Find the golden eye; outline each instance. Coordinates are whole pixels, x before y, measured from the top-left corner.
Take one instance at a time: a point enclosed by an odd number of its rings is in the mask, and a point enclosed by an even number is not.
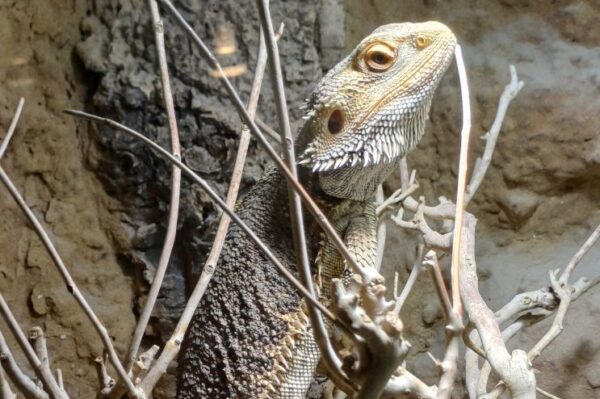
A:
[[[395,59],[395,54],[392,48],[384,44],[375,44],[366,50],[365,55],[365,63],[372,71],[379,72],[385,71],[391,67]]]
[[[422,49],[428,46],[431,42],[431,38],[423,36],[418,36],[415,40],[415,44],[418,49]]]

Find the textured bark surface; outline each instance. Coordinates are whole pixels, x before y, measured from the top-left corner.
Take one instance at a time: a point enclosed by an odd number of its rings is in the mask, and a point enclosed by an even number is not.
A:
[[[146,9],[131,1],[121,1],[117,8],[112,1],[94,1],[95,13],[83,21],[82,25],[86,38],[78,47],[78,53],[87,68],[99,74],[100,83],[92,102],[98,113],[111,116],[140,131],[164,145],[168,145],[168,132],[157,79],[153,34]],[[221,194],[225,193],[232,169],[240,123],[220,85],[183,32],[165,15],[166,43],[184,159],[193,169],[212,182]],[[152,278],[163,235],[171,169],[132,139],[103,132],[98,137],[103,150],[96,163],[98,173],[110,193],[122,200],[131,238],[129,247],[122,250],[148,283]],[[207,196],[196,187],[190,187],[185,181],[182,193],[182,210],[175,254],[160,295],[157,316],[158,336],[171,331],[184,303],[187,292],[199,272],[212,241],[211,228],[219,214]],[[223,66],[243,66],[249,71],[232,80],[243,99],[248,97],[258,44],[258,27],[253,2],[223,1],[181,1],[176,3],[200,36],[215,50],[230,33],[234,38],[236,50],[233,54],[220,57]],[[317,2],[293,2],[273,3],[272,12],[276,23],[285,22],[285,32],[280,42],[282,60],[287,67],[285,73],[289,106],[295,111],[321,73],[315,41]],[[243,180],[242,191],[261,175],[265,161],[253,146]],[[270,83],[266,81],[261,99],[263,120],[274,121],[274,109],[267,105],[272,102]],[[140,303],[144,301],[144,292],[139,292]],[[292,111],[292,117],[297,120],[298,112]]]

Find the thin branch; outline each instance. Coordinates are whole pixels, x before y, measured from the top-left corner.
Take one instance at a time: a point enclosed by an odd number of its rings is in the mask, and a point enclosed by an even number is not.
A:
[[[447,328],[450,332],[450,337],[447,344],[444,358],[441,364],[442,375],[441,375],[438,386],[437,399],[450,399],[458,373],[458,368],[457,364],[460,351],[460,340],[462,328],[462,323],[457,319],[460,329],[450,324]]]
[[[294,189],[301,197],[307,208],[338,250],[350,267],[352,271],[360,275],[364,281],[370,281],[379,277],[379,273],[372,268],[363,268],[358,264],[333,226],[328,220],[317,204],[311,197],[298,180],[294,178],[291,172],[285,163],[277,154],[268,142],[246,110],[242,102],[234,88],[223,71],[217,60],[205,44],[176,9],[169,0],[160,0],[175,18],[177,22],[191,38],[198,48],[201,54],[213,70],[217,71],[221,81],[235,107],[243,121],[249,128],[250,132],[264,149],[288,181],[293,185]]]
[[[129,391],[134,397],[138,397],[139,393],[130,379],[118,358],[111,339],[104,326],[97,317],[87,302],[71,276],[66,266],[43,227],[26,203],[17,189],[0,165],[0,178],[31,224],[49,253],[69,291],[73,296],[95,328],[103,343],[108,353],[112,364],[115,368],[120,377],[126,384]]]
[[[383,393],[380,399],[388,399],[405,398],[407,393],[412,393],[421,399],[432,399],[436,398],[437,390],[436,386],[427,386],[424,382],[404,368],[403,367],[399,367],[387,384]]]
[[[47,393],[27,375],[23,372],[16,362],[12,353],[1,331],[0,332],[0,359],[2,376],[4,377],[4,371],[16,387],[18,391],[22,392],[26,398],[39,399],[48,399],[49,397]],[[3,398],[6,397],[10,398],[10,396],[5,396],[7,390],[11,392],[10,387],[3,377],[2,380],[2,386]]]
[[[60,389],[64,391],[64,383],[62,371],[60,368],[57,368],[56,371],[56,377],[57,383]]]
[[[262,132],[266,134],[278,144],[281,144],[281,140],[280,135],[261,119],[257,117],[255,117],[255,121],[257,125],[261,130]]]
[[[420,186],[416,183],[412,183],[405,188],[401,188],[397,190],[387,198],[380,203],[377,207],[376,211],[376,215],[380,218],[384,212],[393,209],[391,207],[400,203],[406,198],[416,191]]]
[[[409,171],[406,157],[403,157],[400,161],[399,169],[400,173],[401,183],[401,188],[403,189],[407,189],[409,185]]]
[[[569,262],[559,279],[559,284],[563,285],[567,284],[572,273],[575,268],[580,262],[585,255],[598,240],[600,237],[600,226],[599,224],[586,241]]]
[[[100,395],[101,397],[109,395],[112,391],[115,386],[115,380],[109,376],[106,366],[107,361],[106,354],[97,357],[93,360],[96,364],[96,368],[99,384],[100,382]]]
[[[376,250],[376,261],[375,266],[376,270],[380,271],[383,260],[385,251],[386,239],[387,228],[386,224],[384,220],[378,219],[376,235],[376,241],[377,245]],[[382,185],[379,185],[377,190],[376,197],[376,202],[381,204],[384,200],[384,194]]]
[[[294,149],[294,145],[287,107],[279,54],[269,9],[269,0],[257,0],[260,22],[264,32],[267,49],[270,75],[277,113],[281,138],[281,144],[286,162],[293,179],[297,180],[298,176]],[[302,205],[300,197],[295,191],[291,183],[288,183],[288,195],[294,245],[299,274],[306,289],[312,296],[316,296],[309,261],[304,224]],[[329,336],[320,314],[315,307],[307,303],[308,313],[313,329],[314,338],[318,345],[322,357],[323,363],[327,369],[330,377],[338,387],[347,392],[351,392],[352,386],[346,374],[342,369],[342,363],[335,351],[330,341]]]
[[[169,262],[175,241],[180,202],[181,172],[179,168],[172,166],[171,177],[171,194],[169,208],[169,213],[166,233],[159,260],[146,302],[138,320],[127,354],[125,369],[130,372],[138,353],[139,348],[156,302]],[[177,123],[167,62],[164,40],[164,27],[159,12],[156,0],[149,0],[149,6],[152,18],[161,79],[161,84],[164,104],[168,118],[172,152],[174,156],[181,157],[181,151]]]
[[[49,369],[45,368],[33,349],[14,316],[3,296],[0,293],[0,312],[5,321],[34,371],[36,375],[43,383],[45,390],[49,392],[52,398],[65,399],[69,399],[65,392],[60,390],[52,374]],[[9,349],[2,337],[3,344],[0,344],[5,352]],[[11,367],[7,371],[15,369]],[[6,365],[11,366],[9,361]],[[19,382],[23,382],[22,378]]]
[[[476,269],[474,240],[476,220],[472,215],[465,213],[461,251],[462,271],[460,275],[460,285],[461,293],[469,319],[475,326],[479,334],[486,357],[495,372],[510,388],[514,399],[526,399],[535,398],[535,374],[525,352],[521,350],[515,350],[509,355],[498,325],[492,312],[485,303],[478,290],[478,282]]]
[[[33,326],[29,331],[29,339],[33,346],[35,352],[42,365],[47,371],[47,373],[51,374],[51,370],[47,348],[46,339],[43,330],[38,326]]]
[[[505,305],[495,313],[495,317],[498,324],[502,324],[508,321],[523,312],[534,308],[553,309],[559,304],[555,296],[547,287],[539,290],[535,291],[526,292],[516,295]]]
[[[174,164],[181,168],[183,173],[189,177],[203,189],[211,198],[249,237],[275,266],[279,271],[307,300],[312,302],[318,309],[335,323],[339,323],[338,319],[314,297],[309,294],[304,287],[282,263],[276,258],[268,247],[239,217],[204,180],[178,159],[173,156],[157,144],[140,133],[110,119],[101,117],[76,110],[65,110],[65,112],[74,116],[80,117],[107,124],[123,132],[135,137],[147,145]],[[340,327],[344,328],[344,324],[340,324]]]
[[[187,303],[175,329],[156,362],[142,381],[141,386],[144,392],[150,393],[158,380],[166,371],[168,366],[178,354],[184,336],[195,311],[198,306],[213,275],[218,261],[231,220],[227,214],[223,213],[219,222],[212,247],[204,266],[200,277]],[[231,179],[226,199],[227,206],[233,209],[235,205],[237,198],[245,161],[251,137],[248,128],[244,126],[241,133]],[[261,35],[254,77],[248,105],[248,112],[251,116],[255,115],[266,65],[267,55],[263,36]]]
[[[428,269],[436,291],[446,322],[449,323],[451,318],[452,311],[452,307],[449,294],[441,272],[438,260],[435,251],[431,250],[424,256],[423,265]]]
[[[469,203],[477,191],[484,177],[491,162],[499,134],[508,108],[511,102],[517,95],[524,85],[524,81],[519,81],[515,67],[511,65],[509,66],[511,81],[506,85],[500,98],[495,119],[490,129],[482,138],[486,143],[482,158],[478,158],[475,163],[468,187],[465,199],[465,204]]]
[[[556,337],[563,331],[563,321],[567,311],[571,302],[572,288],[568,285],[562,285],[558,282],[557,277],[558,271],[550,271],[549,276],[553,290],[558,297],[560,302],[555,318],[549,330],[528,353],[528,359],[531,361],[535,360],[547,346],[551,344]]]
[[[422,266],[424,245],[419,243],[417,251],[417,255],[406,283],[405,284],[400,295],[395,299],[395,303],[394,312],[399,315],[404,304],[409,295],[413,288],[419,274],[419,272]]]
[[[413,219],[409,221],[403,220],[404,211],[403,207],[399,209],[397,215],[391,216],[391,220],[400,227],[420,231],[426,246],[431,248],[448,249],[452,246],[452,233],[441,234],[430,227],[425,218],[424,211],[426,207],[424,203],[424,198],[420,196],[419,204],[415,211]]]
[[[0,145],[0,159],[2,159],[16,128],[24,105],[24,98],[20,98],[17,108],[14,114],[13,118],[5,136]]]
[[[457,44],[455,50],[455,56],[461,89],[462,109],[463,110],[462,121],[461,139],[459,163],[456,204],[455,222],[454,226],[452,256],[451,275],[451,287],[453,311],[459,318],[462,313],[462,307],[459,287],[460,271],[461,267],[460,260],[460,250],[465,201],[466,178],[468,166],[468,162],[469,142],[471,123],[469,90],[466,72],[462,55],[461,46]]]
[[[12,390],[9,383],[5,372],[2,366],[0,364],[0,397],[4,399],[16,399],[17,397],[15,393]],[[4,360],[0,359],[0,362]]]
[[[550,399],[562,399],[558,397],[538,387],[536,387],[536,391]]]

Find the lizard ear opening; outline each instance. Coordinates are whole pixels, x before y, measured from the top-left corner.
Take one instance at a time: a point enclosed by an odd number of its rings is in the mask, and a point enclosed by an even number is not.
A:
[[[340,132],[343,128],[344,122],[344,117],[342,111],[338,109],[336,109],[330,114],[327,125],[328,131],[332,134],[336,134]]]

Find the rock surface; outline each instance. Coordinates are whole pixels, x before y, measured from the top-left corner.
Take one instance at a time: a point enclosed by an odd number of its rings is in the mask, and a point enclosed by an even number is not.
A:
[[[88,139],[86,124],[77,123],[63,114],[62,109],[69,107],[81,107],[89,93],[87,77],[72,51],[80,40],[79,22],[87,10],[86,1],[58,2],[19,1],[0,4],[0,136],[4,136],[20,97],[25,97],[25,107],[14,137],[1,165],[11,177],[40,221],[44,224],[88,302],[110,332],[118,352],[123,354],[136,321],[131,304],[134,297],[134,286],[130,272],[123,269],[113,245],[113,230],[122,223],[113,211],[121,205],[107,195],[85,161],[96,145]],[[102,354],[102,344],[90,322],[72,297],[43,246],[6,190],[2,186],[0,193],[0,290],[25,332],[36,324],[44,329],[53,366],[61,368],[68,392],[74,399],[95,397],[97,378],[92,359]],[[15,355],[28,373],[33,374],[2,320],[0,329],[9,341]]]
[[[366,34],[381,24],[402,21],[439,20],[449,25],[459,38],[469,71],[473,116],[473,161],[483,148],[483,141],[476,139],[488,130],[495,116],[498,98],[509,79],[509,63],[515,66],[525,86],[509,108],[490,169],[470,208],[480,220],[478,228],[477,258],[483,296],[495,310],[517,293],[548,285],[547,271],[564,266],[600,220],[600,162],[598,158],[600,143],[600,121],[597,117],[600,109],[600,50],[597,46],[600,30],[591,23],[600,16],[600,7],[597,2],[559,1],[550,3],[521,1],[479,2],[455,1],[451,2],[410,0],[399,3],[392,0],[376,0],[366,3],[359,0],[346,0],[347,48],[351,48]],[[533,366],[540,371],[537,378],[542,388],[560,397],[585,398],[600,397],[600,391],[595,388],[595,372],[600,364],[600,339],[595,332],[600,326],[596,318],[588,316],[600,312],[600,290],[596,288],[574,303],[568,314],[564,332]],[[410,166],[417,169],[424,195],[433,204],[441,194],[452,199],[456,182],[460,126],[460,101],[456,72],[451,70],[442,84],[433,104],[430,127],[418,149],[408,157]],[[429,311],[426,304],[431,292],[427,281],[422,281],[404,315],[417,330],[412,332],[415,349],[440,351],[443,337],[433,337],[422,323],[420,314]],[[550,323],[546,322],[529,330],[518,338],[513,347],[531,348],[547,329]],[[597,248],[584,259],[578,275],[597,276],[600,252]],[[390,253],[384,266],[391,270],[405,270],[405,263],[399,255]],[[402,235],[392,227],[390,248],[401,248]],[[431,364],[417,357],[414,361],[419,365]]]

